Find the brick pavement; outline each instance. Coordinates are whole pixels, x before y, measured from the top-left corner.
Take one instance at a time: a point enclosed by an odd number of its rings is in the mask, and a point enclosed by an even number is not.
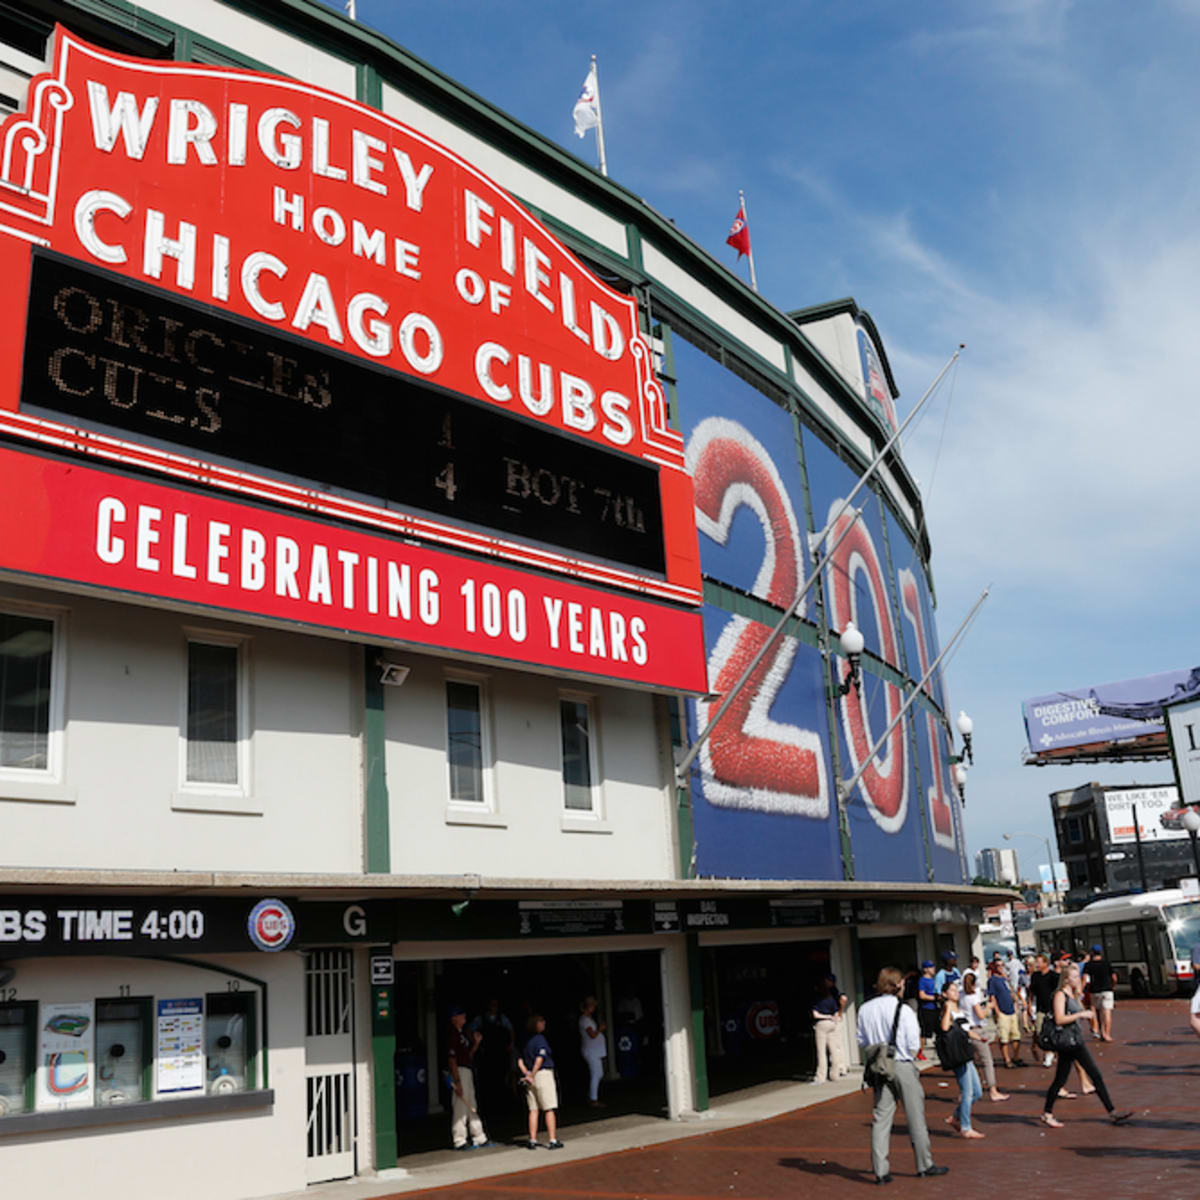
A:
[[[1177,999],[1121,1002],[1116,1012],[1114,1044],[1091,1043],[1117,1108],[1134,1108],[1136,1117],[1125,1127],[1113,1128],[1095,1096],[1058,1101],[1055,1112],[1067,1125],[1061,1130],[1044,1129],[1037,1121],[1051,1073],[1037,1066],[998,1072],[1000,1086],[1013,1096],[1003,1104],[981,1100],[974,1109],[974,1123],[987,1140],[969,1142],[953,1136],[942,1120],[951,1112],[958,1093],[952,1077],[937,1068],[923,1074],[935,1160],[951,1169],[947,1176],[934,1180],[917,1179],[906,1131],[898,1118],[892,1146],[893,1184],[881,1193],[891,1200],[934,1194],[959,1196],[987,1188],[992,1179],[1003,1189],[1065,1184],[1073,1194],[1099,1186],[1107,1200],[1126,1200],[1146,1192],[1155,1200],[1196,1200],[1200,1195],[1200,1043],[1188,1025],[1186,1003]],[[823,1200],[866,1195],[864,1187],[875,1185],[869,1157],[870,1097],[861,1092],[750,1125],[561,1164],[547,1162],[548,1152],[538,1151],[536,1168],[461,1184],[403,1193],[403,1198],[438,1197],[447,1200],[692,1200],[781,1200],[815,1192]]]

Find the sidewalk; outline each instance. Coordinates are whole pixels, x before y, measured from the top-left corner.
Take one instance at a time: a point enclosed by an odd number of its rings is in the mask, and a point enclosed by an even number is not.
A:
[[[678,1200],[789,1200],[806,1191],[818,1191],[823,1200],[858,1196],[874,1181],[869,1154],[870,1101],[852,1078],[833,1085],[773,1085],[715,1103],[710,1115],[687,1124],[624,1117],[583,1128],[560,1154],[506,1148],[463,1155],[443,1152],[408,1161],[404,1176],[314,1187],[294,1198],[353,1200],[435,1194],[447,1200],[582,1200],[630,1200],[658,1196]],[[899,1120],[892,1141],[892,1200],[934,1193],[958,1196],[987,1179],[1019,1179],[1019,1185],[1057,1189],[1065,1178],[1086,1190],[1100,1182],[1106,1196],[1124,1200],[1152,1190],[1154,1200],[1194,1200],[1200,1193],[1200,1040],[1191,1032],[1185,1000],[1124,1001],[1116,1010],[1115,1044],[1090,1043],[1118,1108],[1136,1109],[1130,1124],[1114,1130],[1095,1096],[1059,1101],[1055,1113],[1066,1123],[1062,1130],[1048,1130],[1037,1122],[1051,1073],[1037,1066],[998,1072],[998,1083],[1012,1098],[1004,1103],[978,1102],[974,1122],[987,1140],[970,1142],[954,1137],[944,1123],[958,1097],[953,1078],[936,1067],[923,1073],[935,1160],[951,1168],[944,1180],[916,1180],[911,1149]]]

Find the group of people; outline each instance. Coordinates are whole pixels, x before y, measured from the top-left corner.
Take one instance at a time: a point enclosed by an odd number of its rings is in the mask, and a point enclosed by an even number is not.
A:
[[[531,1012],[527,1018],[524,1042],[517,1051],[512,1023],[499,1011],[499,1002],[492,998],[484,1011],[469,1024],[464,1007],[452,1004],[449,1011],[446,1079],[451,1095],[451,1134],[453,1149],[463,1151],[492,1146],[479,1111],[475,1073],[477,1056],[489,1040],[495,1048],[504,1043],[505,1058],[514,1058],[516,1082],[524,1093],[528,1119],[528,1149],[537,1149],[539,1126],[544,1119],[550,1151],[563,1148],[558,1135],[559,1098],[554,1054],[546,1034],[546,1019],[540,1012]],[[594,1107],[603,1107],[598,1095],[607,1053],[606,1024],[598,1017],[596,997],[587,995],[580,1003],[578,1022],[581,1055],[588,1072],[588,1104]]]
[[[949,1168],[933,1164],[918,1063],[934,1047],[943,1066],[953,1071],[959,1087],[959,1103],[946,1121],[962,1138],[977,1139],[985,1137],[972,1123],[972,1108],[986,1088],[994,1103],[1010,1099],[997,1086],[992,1040],[998,1042],[1006,1069],[1023,1066],[1020,1056],[1023,1032],[1033,1035],[1033,1061],[1057,1067],[1044,1099],[1040,1122],[1051,1129],[1063,1127],[1054,1110],[1057,1100],[1077,1095],[1066,1088],[1073,1066],[1078,1071],[1082,1093],[1097,1095],[1114,1125],[1130,1119],[1131,1111],[1117,1111],[1084,1036],[1088,1023],[1096,1040],[1112,1041],[1113,988],[1116,978],[1099,945],[1079,964],[1063,951],[1052,965],[1046,953],[1022,961],[1010,952],[1006,962],[997,953],[984,970],[976,957],[961,975],[954,952],[944,954],[942,968],[926,960],[918,977],[888,966],[877,976],[876,995],[860,1009],[857,1033],[861,1048],[894,1045],[894,1077],[890,1083],[875,1083],[872,1134],[872,1163],[878,1184],[890,1183],[889,1142],[897,1102],[903,1105],[920,1176],[941,1175]],[[1057,1027],[1052,1038],[1041,1034],[1047,1021]]]

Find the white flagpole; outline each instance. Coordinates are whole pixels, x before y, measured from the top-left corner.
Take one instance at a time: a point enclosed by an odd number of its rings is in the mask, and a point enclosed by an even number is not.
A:
[[[346,0],[345,9],[350,20],[356,21],[357,17],[356,10],[356,0]]]
[[[750,275],[750,280],[753,291],[758,292],[754,258],[752,247],[752,240],[748,234],[748,255]],[[748,217],[743,190],[739,189],[739,193],[740,209],[748,232]]]
[[[597,120],[596,131],[600,173],[607,178],[607,168],[600,93],[598,79],[597,56],[591,55],[591,65],[595,80],[596,92],[596,104]]]

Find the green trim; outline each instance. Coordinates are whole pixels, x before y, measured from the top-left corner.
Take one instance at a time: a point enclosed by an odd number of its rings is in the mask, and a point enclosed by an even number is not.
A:
[[[704,603],[773,628],[781,616],[780,608],[731,586],[706,577],[703,581],[703,595]],[[817,649],[821,647],[821,636],[817,626],[804,619],[794,617],[785,628],[786,635]]]
[[[371,1049],[373,1065],[372,1077],[375,1147],[375,1169],[380,1170],[396,1167],[398,1159],[398,1139],[396,1126],[395,1073],[396,1036],[395,1025],[394,985],[371,985]]]
[[[691,800],[691,790],[689,785],[675,784],[676,809],[676,830],[678,846],[679,879],[695,878],[694,860],[695,846],[694,819]],[[681,699],[673,694],[665,697],[671,749],[671,762],[674,763],[674,752],[687,744],[687,727]]]
[[[364,649],[364,778],[366,872],[386,874],[390,872],[390,829],[389,796],[386,777],[386,722],[384,688],[379,676],[379,650],[367,645]]]
[[[695,1107],[698,1112],[707,1111],[710,1103],[708,1077],[705,1023],[705,1000],[701,951],[698,934],[689,932],[685,936],[686,941],[693,1065],[695,1084]]]
[[[371,64],[359,63],[356,67],[356,96],[359,101],[378,110],[382,110],[382,81],[377,69]]]

